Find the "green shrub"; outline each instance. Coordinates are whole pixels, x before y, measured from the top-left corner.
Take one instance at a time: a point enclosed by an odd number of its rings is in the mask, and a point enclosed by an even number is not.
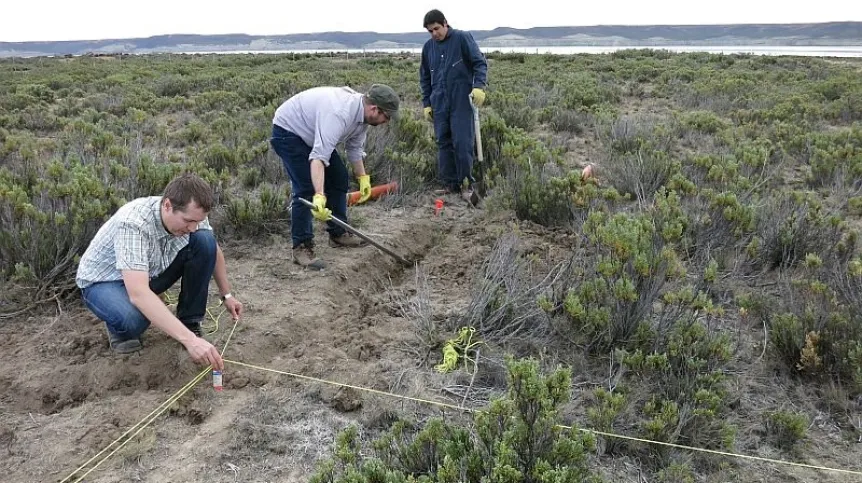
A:
[[[16,111],[23,110],[30,106],[36,106],[44,109],[44,106],[40,100],[32,95],[21,93],[14,93],[12,94],[7,94],[1,97],[0,98],[0,108],[6,111]]]
[[[28,295],[31,300],[40,300],[57,295],[67,295],[74,286],[74,272],[77,260],[105,218],[123,203],[116,190],[104,184],[94,166],[75,163],[67,165],[55,160],[51,165],[22,177],[0,167],[0,270],[0,274],[12,277],[32,288]]]
[[[810,195],[799,193],[781,193],[769,198],[757,215],[755,237],[747,250],[753,267],[770,269],[795,267],[809,254],[825,254],[831,252],[844,240],[847,229],[846,223],[838,216],[826,213],[822,204]]]
[[[766,413],[763,418],[763,422],[767,436],[770,440],[780,448],[785,449],[792,449],[805,438],[808,421],[805,415],[788,411],[780,410]]]
[[[683,114],[682,121],[683,126],[696,131],[711,134],[715,134],[729,126],[729,123],[718,116],[714,112],[708,111],[694,111]]]
[[[614,392],[609,391],[603,388],[596,388],[593,393],[594,400],[587,410],[587,417],[590,424],[590,428],[606,433],[615,433],[619,431],[617,428],[621,425],[621,414],[625,409],[627,402],[626,396],[622,391]],[[602,438],[604,441],[604,450],[606,453],[613,454],[617,452],[621,442],[618,438]]]
[[[184,96],[189,94],[193,84],[189,78],[181,75],[171,74],[158,78],[153,86],[153,91],[157,96],[168,97]]]
[[[728,254],[735,254],[741,246],[747,242],[755,226],[753,202],[739,196],[732,192],[717,192],[711,189],[696,190],[695,185],[681,176],[676,175],[669,184],[672,190],[659,190],[654,199],[654,206],[657,225],[666,239],[679,249],[685,258],[702,267],[709,258],[719,259]]]
[[[696,476],[693,470],[689,464],[681,463],[671,463],[671,464],[659,471],[656,476],[659,483],[696,483]]]
[[[253,166],[247,167],[239,167],[239,177],[241,180],[242,186],[247,189],[254,189],[264,180],[260,169]]]
[[[600,121],[597,134],[610,155],[622,155],[656,151],[669,154],[674,146],[678,127],[667,119],[649,116],[624,116],[611,119]]]
[[[851,186],[858,186],[858,180],[862,174],[862,127],[857,124],[848,129],[841,129],[832,131],[812,133],[808,136],[804,155],[811,171],[808,181],[814,187],[831,186],[838,178]]]
[[[767,317],[771,346],[779,360],[793,373],[811,377],[815,380],[822,381],[825,374],[846,389],[852,395],[862,393],[862,349],[862,313],[860,309],[862,286],[862,262],[853,257],[853,244],[846,244],[821,258],[809,255],[806,262],[805,275],[782,287],[781,296],[785,302],[780,310]]]
[[[526,131],[530,131],[535,127],[537,120],[537,115],[535,111],[529,107],[525,96],[521,94],[501,94],[493,97],[493,109],[500,114],[507,126],[520,128]]]
[[[224,227],[234,236],[238,238],[254,237],[259,235],[272,233],[282,230],[288,220],[287,208],[288,204],[289,190],[279,189],[269,184],[262,184],[256,194],[245,194],[241,196],[231,196],[226,200],[224,222]]]
[[[727,336],[710,330],[703,324],[695,319],[693,310],[679,322],[675,323],[668,333],[655,339],[651,354],[637,350],[631,353],[622,353],[621,362],[635,374],[638,386],[647,389],[650,395],[644,406],[645,419],[642,423],[642,429],[646,438],[701,447],[730,449],[733,444],[735,429],[726,422],[728,399],[725,385],[726,377],[721,370],[731,359],[731,345]],[[662,455],[668,454],[667,448],[648,448]]]
[[[232,172],[236,170],[244,161],[241,150],[231,149],[222,144],[212,144],[194,153],[203,163],[203,164],[217,172],[225,171]]]
[[[413,192],[437,180],[437,147],[433,137],[431,124],[407,115],[402,115],[397,121],[368,131],[366,149],[368,155],[365,161],[366,172],[371,175],[373,185],[393,180],[399,180],[401,193]]]
[[[847,207],[849,215],[858,216],[862,216],[862,196],[852,196],[847,201]]]
[[[624,117],[600,124],[599,135],[607,154],[606,160],[602,162],[603,172],[617,190],[623,194],[630,194],[642,203],[648,202],[659,188],[667,185],[676,173],[680,170],[679,163],[673,159],[671,152],[675,143],[675,125],[667,127],[657,119],[634,117],[630,118]]]
[[[548,124],[551,129],[556,132],[564,132],[579,135],[583,134],[585,127],[592,123],[589,114],[574,110],[562,108],[558,106],[553,106],[545,109],[540,113],[539,118],[540,121]]]
[[[681,275],[679,262],[671,246],[662,239],[650,217],[620,213],[612,215],[601,211],[593,211],[582,228],[586,239],[585,249],[594,255],[587,259],[576,253],[570,261],[582,277],[570,277],[557,288],[555,306],[560,307],[565,320],[562,331],[573,340],[585,344],[589,352],[606,354],[612,348],[632,342],[640,326],[647,321],[667,282]]]
[[[355,428],[349,428],[339,435],[332,459],[322,462],[310,481],[317,483],[365,481],[405,482],[409,481],[478,483],[485,481],[531,483],[550,481],[596,482],[601,480],[588,468],[588,458],[595,445],[593,436],[559,426],[559,407],[570,398],[571,372],[561,369],[548,376],[540,375],[535,361],[508,361],[508,388],[507,396],[492,401],[488,407],[475,413],[472,432],[433,418],[417,431],[403,422],[396,423],[391,430],[369,444],[371,451],[366,451]]]
[[[565,80],[566,81],[562,88],[562,104],[564,108],[576,110],[588,110],[597,108],[604,104],[617,104],[621,98],[617,88],[603,83],[593,76],[587,73],[578,73]]]

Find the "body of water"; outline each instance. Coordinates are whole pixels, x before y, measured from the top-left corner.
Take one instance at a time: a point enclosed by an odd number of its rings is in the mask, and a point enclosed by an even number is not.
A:
[[[673,52],[705,52],[717,54],[747,54],[760,55],[862,58],[862,46],[543,46],[537,47],[481,47],[482,51],[486,53],[492,52],[565,55],[578,54],[605,54],[621,50],[636,49],[642,49],[665,50]],[[344,55],[356,55],[360,56],[364,53],[399,53],[420,54],[422,49],[416,48],[383,48],[379,49],[315,49],[216,51],[186,52],[204,54],[272,54],[295,53],[328,53]]]

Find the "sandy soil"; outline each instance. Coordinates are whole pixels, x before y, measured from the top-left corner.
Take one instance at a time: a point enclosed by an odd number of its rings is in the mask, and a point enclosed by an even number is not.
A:
[[[455,317],[469,303],[471,279],[499,236],[513,230],[507,219],[488,211],[468,208],[450,196],[440,216],[433,216],[434,196],[426,195],[407,208],[374,203],[350,209],[357,227],[418,264],[407,269],[375,248],[336,249],[319,242],[319,253],[331,266],[323,272],[306,272],[290,262],[289,242],[280,236],[257,242],[238,242],[224,245],[235,294],[246,304],[246,317],[237,327],[224,355],[227,359],[328,380],[455,404],[462,402],[454,388],[470,379],[463,372],[443,375],[433,370],[440,353],[415,354],[420,329],[402,315],[398,302],[423,297],[443,337],[454,336]],[[75,482],[92,464],[71,478],[76,469],[142,420],[200,372],[179,344],[155,330],[147,331],[142,352],[127,357],[111,354],[103,326],[78,304],[66,304],[53,316],[23,317],[0,324],[0,413],[0,482]],[[386,429],[397,416],[459,415],[428,406],[229,364],[224,375],[225,391],[215,392],[208,376],[84,479],[89,482],[306,482],[319,459],[329,454],[338,431],[355,423],[367,434]],[[705,481],[855,481],[852,476],[735,461]],[[559,259],[571,241],[522,224],[517,229],[525,251],[541,259]],[[836,439],[833,444],[806,448],[808,463],[853,468],[852,454]],[[600,470],[609,481],[646,481],[638,462],[626,457],[602,458]],[[583,416],[585,399],[599,381],[577,371],[570,417],[578,421]],[[490,394],[504,386],[504,374],[490,366],[480,375]],[[222,348],[234,324],[222,316],[217,332],[206,337]],[[768,384],[773,374],[739,374],[738,385]],[[745,445],[741,452],[779,458],[785,456]],[[740,418],[758,402],[742,400]],[[318,226],[318,241],[327,239],[322,226]],[[752,337],[760,337],[760,327],[752,327]],[[417,274],[427,281],[417,285]]]
[[[291,262],[289,241],[279,236],[264,242],[246,242],[224,245],[234,291],[247,309],[224,355],[228,359],[324,379],[449,402],[427,379],[440,379],[429,359],[422,368],[410,352],[415,330],[398,310],[392,294],[415,292],[416,268],[405,268],[374,247],[352,249],[328,248],[322,225],[317,227],[319,253],[330,265],[324,272],[305,271]],[[202,370],[189,360],[181,346],[155,329],[145,333],[143,352],[126,357],[111,354],[103,326],[78,304],[66,305],[56,317],[25,317],[0,325],[0,381],[5,389],[0,397],[0,472],[2,481],[60,481],[144,418]],[[336,433],[354,421],[368,428],[387,428],[395,410],[428,411],[416,405],[230,364],[224,374],[225,391],[214,392],[209,375],[129,443],[89,475],[84,481],[306,481],[317,459],[331,450]],[[432,197],[408,208],[388,208],[376,203],[351,209],[358,228],[416,262],[435,288],[428,296],[441,314],[467,303],[470,266],[488,253],[493,236],[478,236],[474,218],[482,214],[449,198],[440,216],[434,216]],[[234,323],[223,316],[216,332],[206,337],[222,348]],[[213,283],[211,306],[216,306],[217,292]]]

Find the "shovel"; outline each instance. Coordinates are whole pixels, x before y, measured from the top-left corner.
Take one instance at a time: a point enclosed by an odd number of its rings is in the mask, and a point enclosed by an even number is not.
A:
[[[399,262],[406,266],[413,266],[413,262],[410,261],[374,240],[362,232],[336,217],[332,216],[330,221],[361,238],[395,259]],[[311,209],[314,209],[314,205],[304,198],[298,197],[299,200],[305,205]]]
[[[484,198],[487,194],[485,182],[485,172],[481,132],[478,108],[473,101],[472,94],[470,96],[472,111],[473,109],[473,122],[474,126],[477,155],[477,162],[479,170],[479,178],[475,184],[475,189],[473,199],[472,197],[471,202],[475,207],[481,198]]]

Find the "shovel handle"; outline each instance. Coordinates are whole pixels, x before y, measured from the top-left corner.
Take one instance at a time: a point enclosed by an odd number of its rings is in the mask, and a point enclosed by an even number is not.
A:
[[[478,163],[483,163],[483,151],[481,135],[481,129],[479,117],[479,110],[477,106],[473,102],[471,94],[471,104],[473,111],[473,118],[475,134],[476,142]]]
[[[332,216],[330,221],[361,238],[406,266],[412,266],[413,263],[372,239],[372,238],[345,222],[334,216]],[[297,196],[297,199],[309,208],[314,209],[314,205],[306,199]]]

